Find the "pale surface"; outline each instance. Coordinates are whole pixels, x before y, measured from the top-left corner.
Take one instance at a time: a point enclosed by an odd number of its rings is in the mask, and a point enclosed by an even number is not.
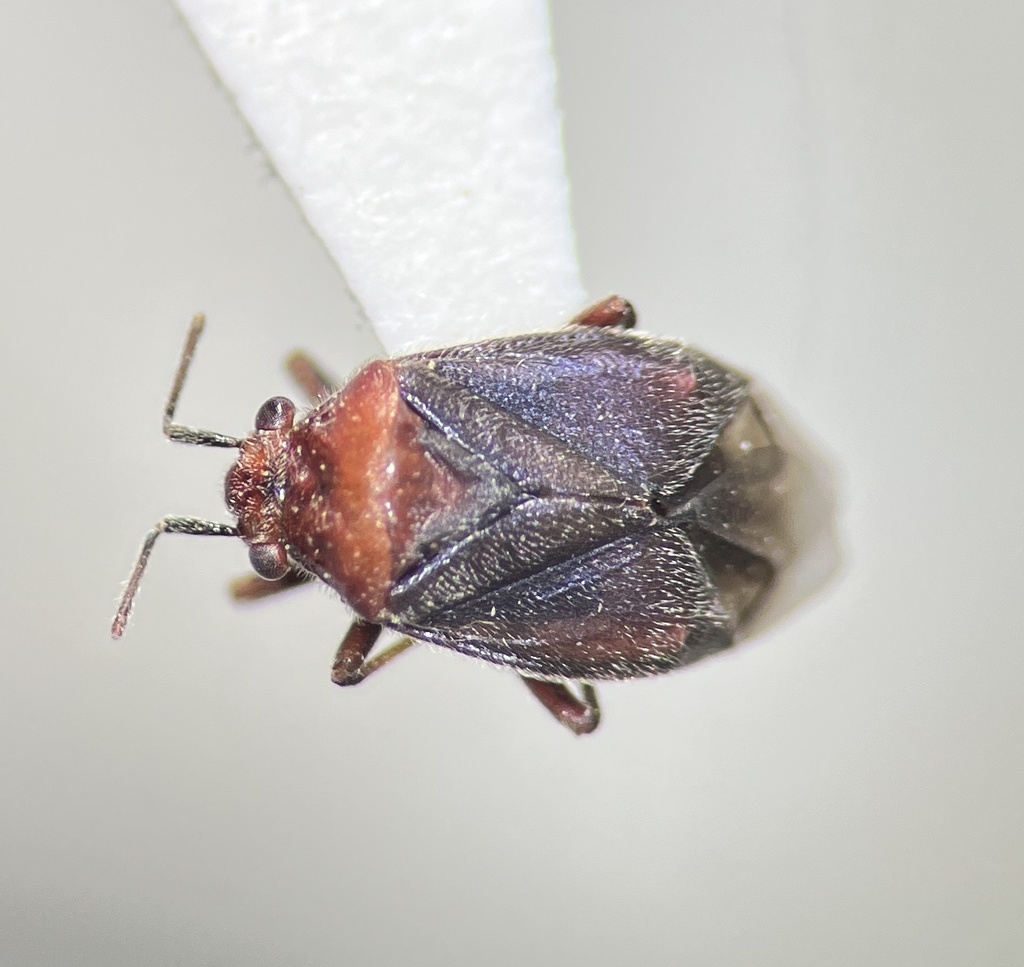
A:
[[[325,243],[388,350],[477,339],[495,333],[549,328],[581,309],[583,301],[570,221],[546,5],[542,0],[306,0],[284,3],[253,3],[248,0],[177,0],[202,46],[280,174],[296,196],[309,223]]]
[[[126,640],[106,639],[118,591],[145,530],[166,511],[224,517],[220,480],[229,455],[172,446],[159,437],[160,409],[192,311],[210,316],[180,416],[227,433],[245,432],[266,396],[293,392],[279,361],[304,346],[343,376],[380,348],[352,308],[339,273],[265,163],[172,7],[163,0],[38,0],[5,10],[0,31],[1,395],[6,416],[0,498],[5,553],[0,664],[0,963],[29,967],[113,965],[587,967],[1017,967],[1024,962],[1024,660],[1021,414],[1024,410],[1024,193],[1022,5],[835,0],[805,4],[557,2],[554,30],[581,260],[591,294],[619,290],[636,301],[648,329],[683,335],[759,374],[836,454],[843,468],[848,577],[832,594],[765,638],[668,678],[605,688],[602,731],[578,742],[551,723],[516,680],[438,651],[411,652],[377,680],[344,693],[328,682],[329,664],[348,617],[338,603],[311,590],[249,611],[229,604],[223,586],[246,567],[245,549],[229,541],[166,538],[156,551]]]

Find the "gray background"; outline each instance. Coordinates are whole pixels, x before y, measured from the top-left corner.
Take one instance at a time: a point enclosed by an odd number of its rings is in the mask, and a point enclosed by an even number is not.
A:
[[[753,3],[558,3],[554,23],[581,258],[590,292],[628,294],[651,329],[680,334],[764,374],[830,449],[842,471],[846,578],[773,636],[673,677],[604,688],[605,722],[597,736],[577,741],[554,726],[513,679],[435,651],[413,653],[367,687],[340,693],[326,675],[347,615],[329,596],[307,591],[251,611],[231,607],[222,586],[246,565],[240,544],[166,539],[157,550],[128,639],[114,646],[106,632],[117,591],[145,528],[169,510],[219,517],[224,454],[168,447],[158,433],[159,411],[189,315],[203,307],[212,321],[182,407],[182,418],[228,432],[244,431],[263,398],[290,390],[278,362],[294,346],[308,347],[343,374],[377,350],[340,277],[267,167],[170,6],[161,0],[43,1],[0,11],[0,151],[4,568],[0,681],[0,962],[15,964],[965,964],[1019,964],[1024,958],[1022,550],[1021,364],[1024,9],[1019,3],[821,2],[770,8],[789,46],[793,155],[806,174],[774,215],[758,178],[778,160],[765,148],[756,60],[767,6]]]

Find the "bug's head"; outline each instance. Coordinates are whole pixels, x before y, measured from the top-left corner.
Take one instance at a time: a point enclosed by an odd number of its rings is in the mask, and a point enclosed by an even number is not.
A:
[[[263,404],[256,415],[255,432],[242,443],[239,458],[228,472],[225,481],[225,501],[238,522],[238,533],[249,546],[250,563],[258,575],[267,580],[279,580],[289,571],[289,564],[282,525],[282,509],[287,478],[288,437],[293,425],[296,411],[293,403],[285,397],[273,397]]]
[[[283,397],[272,397],[261,406],[256,416],[254,433],[245,439],[173,423],[177,403],[206,318],[200,313],[193,319],[164,412],[163,431],[170,440],[193,445],[239,449],[240,456],[227,475],[225,486],[227,503],[239,522],[231,524],[175,515],[164,517],[147,535],[121,598],[111,629],[113,638],[120,638],[125,629],[139,585],[155,541],[161,533],[167,532],[206,536],[242,537],[250,547],[250,561],[257,574],[268,580],[281,580],[290,569],[281,526],[281,507],[285,476],[287,437],[295,420],[295,406]]]

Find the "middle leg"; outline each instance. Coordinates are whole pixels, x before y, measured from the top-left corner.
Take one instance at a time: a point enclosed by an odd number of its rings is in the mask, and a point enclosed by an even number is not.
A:
[[[382,626],[358,618],[352,625],[342,641],[336,656],[332,670],[332,681],[341,686],[349,686],[357,684],[411,647],[416,642],[412,639],[405,636],[371,659],[369,654],[382,632]]]

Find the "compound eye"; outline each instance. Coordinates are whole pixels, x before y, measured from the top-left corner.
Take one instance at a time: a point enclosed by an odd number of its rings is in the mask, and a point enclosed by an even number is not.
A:
[[[257,413],[255,421],[255,427],[257,431],[266,431],[290,428],[293,422],[295,411],[294,404],[286,398],[278,396],[269,399],[263,403]]]
[[[253,544],[249,550],[249,557],[251,565],[258,576],[269,581],[281,580],[289,570],[289,564],[285,548],[280,544]]]

